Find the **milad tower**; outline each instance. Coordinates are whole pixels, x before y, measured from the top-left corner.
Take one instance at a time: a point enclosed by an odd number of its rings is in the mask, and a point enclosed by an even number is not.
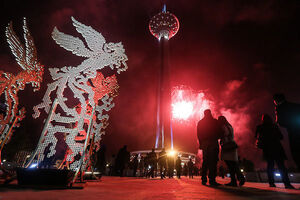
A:
[[[196,155],[192,153],[174,150],[173,145],[173,133],[171,119],[171,98],[170,77],[168,61],[168,44],[170,39],[178,32],[179,28],[179,22],[176,16],[170,12],[166,11],[166,6],[164,6],[163,10],[152,18],[149,23],[149,29],[152,35],[158,39],[160,52],[160,62],[158,79],[157,102],[156,118],[157,120],[156,129],[155,152],[157,153],[161,151],[161,149],[166,148],[165,143],[165,135],[170,136],[170,150],[169,147],[167,148],[168,156],[180,156],[183,164],[188,162],[190,158],[195,162]],[[137,154],[139,159],[143,156],[147,156],[147,154],[152,150],[141,150],[131,152],[132,159]]]
[[[164,6],[163,11],[159,13],[151,18],[149,25],[149,29],[152,35],[158,39],[160,48],[160,62],[159,75],[157,97],[157,110],[156,114],[157,122],[155,147],[155,149],[165,148],[165,136],[166,134],[170,135],[171,143],[171,149],[173,149],[173,134],[171,120],[171,98],[170,79],[168,61],[168,43],[171,38],[178,32],[179,28],[179,22],[176,16],[170,12],[166,11],[166,6]]]

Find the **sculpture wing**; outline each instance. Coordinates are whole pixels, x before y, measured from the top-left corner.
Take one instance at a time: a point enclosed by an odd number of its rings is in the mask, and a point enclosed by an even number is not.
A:
[[[26,70],[26,69],[25,50],[23,45],[22,44],[14,31],[12,26],[12,22],[10,22],[8,26],[6,28],[6,33],[7,41],[12,52],[15,57],[16,60],[20,67],[24,70]]]
[[[27,64],[33,68],[37,63],[37,52],[34,43],[33,38],[30,33],[27,26],[26,19],[25,17],[24,19],[24,23],[23,27],[24,33],[25,42],[26,52],[26,60]]]
[[[86,57],[91,57],[92,53],[89,49],[87,49],[81,39],[72,36],[61,32],[55,27],[52,33],[52,37],[56,43],[65,49],[70,51],[79,56]]]
[[[88,46],[91,50],[95,52],[99,52],[103,51],[103,46],[105,42],[106,42],[104,36],[103,38],[102,34],[94,30],[91,26],[87,26],[79,22],[73,17],[71,17],[73,22],[73,24],[78,32],[84,37]]]

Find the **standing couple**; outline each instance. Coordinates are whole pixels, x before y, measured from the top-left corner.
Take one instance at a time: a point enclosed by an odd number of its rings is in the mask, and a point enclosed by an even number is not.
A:
[[[218,119],[214,119],[211,113],[211,110],[208,109],[204,111],[204,118],[199,121],[197,127],[197,134],[199,142],[200,148],[202,150],[203,156],[202,170],[201,174],[202,178],[202,184],[206,186],[207,180],[207,171],[209,171],[208,177],[209,179],[209,184],[212,186],[219,186],[220,184],[216,182],[217,169],[217,165],[219,152],[219,144],[218,140],[221,139],[221,157],[227,165],[230,173],[231,182],[225,185],[232,186],[237,186],[237,180],[239,180],[239,185],[241,186],[245,183],[245,179],[239,168],[238,163],[238,159],[237,146],[234,140],[233,132],[233,128],[229,123],[224,116],[219,116]]]

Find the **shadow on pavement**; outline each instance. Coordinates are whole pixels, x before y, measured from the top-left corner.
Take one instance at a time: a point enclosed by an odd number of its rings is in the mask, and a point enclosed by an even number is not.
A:
[[[5,185],[0,185],[0,192],[18,191],[34,190],[39,191],[57,190],[75,189],[82,189],[85,187],[80,185],[76,185],[73,187],[56,186],[46,185],[38,185],[40,186],[35,185],[31,185],[21,186],[17,184],[6,184],[8,185],[3,184]]]
[[[249,187],[231,187],[223,186],[215,187],[207,186],[218,190],[222,190],[224,192],[232,193],[237,196],[244,197],[248,197],[254,199],[270,199],[275,200],[279,199],[298,200],[300,199],[300,195],[298,194],[294,194],[286,192],[275,191],[271,190],[266,190],[257,188]]]
[[[0,185],[0,192],[16,191],[17,190],[21,191],[30,190],[60,190],[69,189],[71,188],[62,187],[58,187],[50,186],[52,187],[46,186],[48,187],[44,186],[20,186],[16,184],[9,184],[7,185]]]

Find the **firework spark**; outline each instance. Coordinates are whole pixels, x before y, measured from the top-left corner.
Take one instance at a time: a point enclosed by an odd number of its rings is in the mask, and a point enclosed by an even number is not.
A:
[[[171,102],[172,110],[172,119],[175,120],[183,122],[184,121],[196,121],[203,117],[204,110],[209,109],[211,109],[212,105],[212,102],[206,98],[205,94],[203,92],[199,92],[195,91],[188,87],[184,86],[179,86],[181,87],[175,87],[172,91],[172,104]]]

